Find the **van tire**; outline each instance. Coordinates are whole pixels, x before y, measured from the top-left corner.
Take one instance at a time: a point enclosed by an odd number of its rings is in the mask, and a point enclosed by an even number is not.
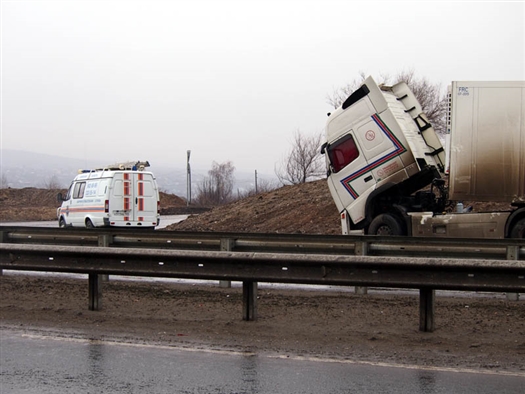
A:
[[[85,227],[91,229],[95,228],[95,227],[92,221],[88,218],[89,219],[86,219],[85,223]]]
[[[62,216],[59,220],[59,228],[66,228],[67,226],[67,225],[64,218]]]
[[[406,235],[403,224],[400,219],[395,216],[390,214],[385,213],[379,215],[373,219],[368,229],[368,234],[372,235],[387,236],[402,236]]]
[[[514,224],[510,233],[510,238],[520,238],[524,239],[525,237],[525,218],[522,218],[519,220]]]

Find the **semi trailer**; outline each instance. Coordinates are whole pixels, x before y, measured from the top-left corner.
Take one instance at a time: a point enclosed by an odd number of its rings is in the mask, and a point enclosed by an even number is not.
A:
[[[525,81],[487,82],[453,82],[449,88],[446,139],[447,143],[443,144],[414,94],[405,82],[389,86],[379,85],[369,76],[328,118],[326,126],[326,140],[321,149],[327,163],[327,181],[331,194],[340,213],[343,234],[354,232],[377,235],[404,235],[429,237],[498,238],[525,238]],[[475,212],[466,207],[466,202],[492,202],[505,204],[506,209]]]

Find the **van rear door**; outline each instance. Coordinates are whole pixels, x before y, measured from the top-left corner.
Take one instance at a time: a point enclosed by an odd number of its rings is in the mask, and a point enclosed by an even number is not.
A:
[[[151,173],[135,172],[120,172],[115,174],[114,181],[109,203],[110,209],[110,224],[114,226],[135,226],[154,227],[157,223],[158,190],[154,179]]]

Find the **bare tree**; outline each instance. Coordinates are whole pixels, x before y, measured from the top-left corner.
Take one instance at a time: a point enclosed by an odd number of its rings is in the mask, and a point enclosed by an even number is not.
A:
[[[291,150],[276,169],[275,172],[279,180],[283,184],[300,184],[323,176],[325,171],[324,164],[321,158],[320,150],[321,142],[323,137],[321,133],[309,136],[302,134],[299,130],[295,132]]]
[[[213,206],[225,204],[232,201],[233,186],[235,181],[234,176],[235,167],[233,165],[231,161],[220,163],[213,162],[212,169],[208,171],[208,176],[204,178],[197,188],[197,192],[196,203],[200,205],[209,206]]]
[[[441,134],[445,134],[446,130],[446,122],[447,98],[446,94],[442,94],[441,84],[432,84],[427,78],[416,77],[414,70],[399,72],[394,78],[387,75],[381,75],[377,82],[381,84],[394,84],[400,82],[406,82],[415,95],[422,107],[423,111],[427,116],[437,133]],[[327,96],[327,103],[337,109],[348,97],[354,91],[360,86],[366,77],[366,73],[360,72],[359,78],[348,84],[340,88],[334,90],[333,94]]]
[[[8,184],[9,184],[7,177],[3,172],[0,179],[0,189],[8,188]]]
[[[342,105],[342,104],[362,83],[366,78],[366,74],[361,71],[358,78],[355,79],[351,82],[341,87],[335,89],[331,95],[327,95],[326,99],[327,103],[335,109]]]
[[[259,179],[257,182],[257,189],[255,186],[250,189],[242,191],[238,190],[237,195],[238,200],[249,197],[254,196],[258,194],[273,191],[279,187],[277,181],[271,181],[263,179]]]
[[[44,182],[44,188],[47,189],[51,190],[54,189],[61,189],[60,181],[59,181],[57,176],[54,174]]]
[[[408,85],[420,103],[424,113],[426,114],[430,122],[438,134],[444,135],[446,132],[446,114],[448,102],[447,95],[441,93],[442,89],[440,84],[433,84],[426,77],[417,78],[413,70],[401,73],[395,78],[398,82],[403,81]]]

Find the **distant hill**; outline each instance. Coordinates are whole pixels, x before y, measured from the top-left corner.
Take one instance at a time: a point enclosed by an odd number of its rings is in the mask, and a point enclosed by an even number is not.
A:
[[[89,169],[113,163],[103,163],[79,159],[16,150],[2,149],[0,153],[1,157],[0,164],[0,175],[3,187],[20,188],[32,187],[41,188],[67,188],[79,169]],[[187,196],[186,168],[179,168],[163,166],[156,166],[154,161],[149,160],[152,166],[148,169],[155,174],[160,190],[183,197]],[[241,191],[254,189],[254,174],[240,171],[235,172],[236,183],[234,189]],[[207,174],[207,170],[192,169],[192,195],[195,195],[198,185]],[[269,180],[275,176],[261,175],[259,179],[265,179]],[[149,158],[137,158],[137,160],[146,160]]]

